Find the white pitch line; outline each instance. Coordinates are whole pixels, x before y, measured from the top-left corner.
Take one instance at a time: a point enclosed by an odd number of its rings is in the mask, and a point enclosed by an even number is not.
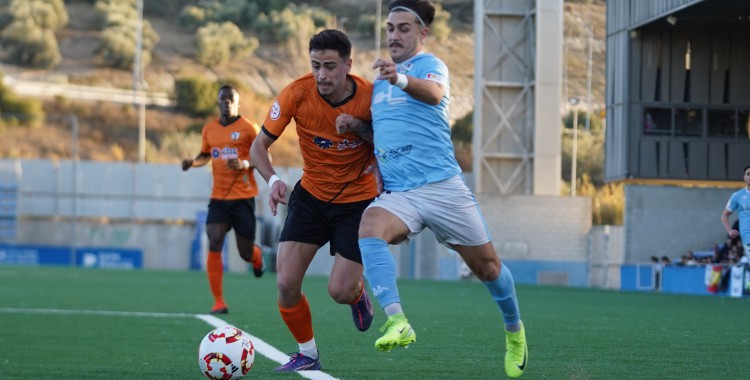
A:
[[[49,309],[13,308],[0,307],[0,312],[15,314],[65,314],[115,316],[138,317],[175,318],[175,317],[190,318],[196,318],[201,320],[216,328],[227,326],[236,327],[223,320],[212,315],[180,313],[133,312],[123,311],[91,310]],[[259,338],[248,333],[252,341],[256,352],[269,359],[282,365],[288,361],[289,356]],[[314,380],[338,380],[338,379],[322,371],[298,371],[297,373],[303,377]]]
[[[21,314],[66,314],[89,315],[118,316],[152,317],[164,318],[185,317],[196,317],[192,314],[182,313],[166,313],[144,312],[111,311],[101,310],[82,310],[60,309],[39,309],[17,308],[0,308],[1,312]]]

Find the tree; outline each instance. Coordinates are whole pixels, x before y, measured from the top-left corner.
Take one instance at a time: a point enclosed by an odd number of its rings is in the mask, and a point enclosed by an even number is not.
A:
[[[438,3],[435,7],[436,9],[434,20],[430,26],[430,35],[434,37],[438,42],[442,42],[448,39],[452,31],[449,25],[449,21],[451,17],[451,13],[443,9],[442,5]]]
[[[98,53],[106,65],[127,70],[132,69],[134,63],[137,38],[136,34],[137,22],[137,7],[136,0],[97,0],[95,7],[100,24],[103,28],[101,36],[101,44]],[[142,21],[142,43],[141,62],[145,68],[151,61],[151,53],[159,40],[159,36],[146,19]]]
[[[176,102],[177,109],[191,116],[205,117],[212,114],[217,108],[217,99],[218,84],[199,76],[180,78],[175,81],[175,88]]]
[[[197,52],[196,60],[208,66],[218,65],[227,62],[230,58],[243,56],[252,54],[259,45],[258,39],[254,37],[245,38],[241,30],[234,24],[230,22],[225,22],[221,24],[211,23],[198,29],[196,34]]]
[[[26,126],[38,126],[45,117],[45,113],[41,101],[33,99],[26,99],[20,98],[14,93],[4,84],[2,71],[0,74],[0,123],[9,122],[12,124],[18,124]]]
[[[4,27],[0,36],[0,42],[9,48],[11,62],[22,65],[40,68],[52,68],[58,65],[62,58],[54,32],[64,27],[68,22],[68,15],[62,0],[12,0],[8,9],[0,18]]]

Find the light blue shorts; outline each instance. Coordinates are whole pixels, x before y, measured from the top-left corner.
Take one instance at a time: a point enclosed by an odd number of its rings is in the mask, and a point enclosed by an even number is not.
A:
[[[406,224],[410,232],[409,237],[416,235],[426,227],[432,230],[440,243],[450,247],[450,245],[478,246],[491,241],[491,237],[482,213],[474,196],[466,184],[462,175],[457,175],[442,181],[427,184],[417,188],[405,191],[386,191],[376,198],[368,207],[380,207],[395,215]]]

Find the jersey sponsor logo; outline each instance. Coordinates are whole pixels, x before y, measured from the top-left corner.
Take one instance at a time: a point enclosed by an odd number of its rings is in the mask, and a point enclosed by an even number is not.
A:
[[[387,162],[390,160],[394,160],[400,157],[404,156],[409,155],[413,147],[412,144],[400,147],[388,150],[387,151],[379,148],[376,150],[375,155],[380,161]]]
[[[240,132],[232,132],[230,135],[231,140],[235,141],[239,140],[240,136]]]
[[[313,138],[313,142],[318,146],[323,149],[327,149],[333,146],[334,142],[331,140],[325,139],[317,136]]]
[[[439,83],[443,83],[445,80],[445,78],[441,75],[433,73],[428,73],[426,77],[427,80],[431,80]]]
[[[228,147],[220,148],[216,147],[212,149],[211,154],[212,158],[216,159],[221,158],[225,159],[234,158],[238,158],[238,148],[232,147]]]
[[[349,141],[348,139],[344,139],[343,141],[337,144],[337,150],[355,149],[364,144],[361,140],[357,140]]]
[[[272,120],[277,120],[280,116],[280,105],[277,99],[273,104],[270,111],[270,116]]]

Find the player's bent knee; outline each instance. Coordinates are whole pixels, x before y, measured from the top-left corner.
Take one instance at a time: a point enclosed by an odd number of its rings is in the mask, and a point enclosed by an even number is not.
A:
[[[486,281],[493,281],[499,277],[501,269],[500,263],[495,261],[484,261],[479,265],[472,269],[479,280]]]
[[[244,250],[239,252],[240,257],[246,262],[248,263],[252,263],[253,253],[253,251],[251,250]]]
[[[336,285],[332,285],[328,287],[328,292],[331,298],[336,302],[340,304],[349,304],[359,294],[360,290],[358,286],[359,282],[358,282],[352,286]]]

